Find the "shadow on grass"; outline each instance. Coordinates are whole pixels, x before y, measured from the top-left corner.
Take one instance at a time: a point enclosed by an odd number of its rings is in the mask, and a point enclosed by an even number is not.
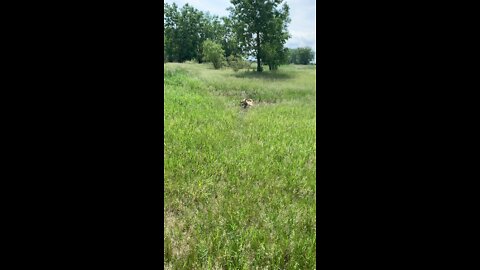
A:
[[[234,73],[232,76],[239,78],[253,79],[276,80],[285,80],[294,78],[294,74],[288,73],[281,71],[265,71],[261,72],[251,71],[241,71]]]

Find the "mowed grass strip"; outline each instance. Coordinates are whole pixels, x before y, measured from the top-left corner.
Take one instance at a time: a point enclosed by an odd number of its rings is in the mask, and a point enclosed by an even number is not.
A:
[[[165,178],[164,209],[164,264],[166,269],[315,269],[316,233],[316,201],[315,88],[315,69],[287,66],[274,73],[266,72],[261,75],[250,72],[234,72],[230,70],[213,70],[209,65],[193,64],[165,64],[164,116],[164,174]],[[243,109],[238,105],[242,98],[252,98],[257,102],[253,108]]]

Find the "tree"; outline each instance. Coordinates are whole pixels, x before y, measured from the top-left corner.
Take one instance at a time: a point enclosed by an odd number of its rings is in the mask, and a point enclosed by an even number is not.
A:
[[[171,5],[164,3],[164,24],[165,44],[164,50],[167,57],[168,61],[182,62],[187,60],[200,59],[202,54],[201,49],[202,43],[208,38],[214,38],[213,33],[220,33],[222,32],[211,27],[211,24],[215,24],[214,20],[220,21],[214,15],[213,17],[198,10],[186,3],[182,8],[178,9],[175,3]]]
[[[212,62],[214,66],[215,69],[220,69],[223,64],[225,60],[224,53],[224,51],[219,43],[215,43],[209,39],[207,39],[207,40],[203,42],[203,59],[207,62]]]
[[[265,43],[262,52],[264,62],[269,66],[269,70],[277,70],[279,66],[279,65],[288,63],[288,59],[287,48],[283,48],[279,44]]]
[[[313,50],[311,48],[307,47],[302,47],[304,48],[289,49],[288,52],[289,63],[306,65],[310,63],[310,61],[314,59],[315,54]]]
[[[164,33],[164,40],[163,38],[164,42],[164,56],[163,60],[165,64],[167,62],[167,58],[166,45],[166,38]]]
[[[283,46],[289,37],[287,29],[287,25],[290,21],[289,16],[289,7],[285,2],[280,10],[278,7],[284,0],[230,0],[234,7],[230,7],[231,16],[238,41],[246,54],[256,57],[257,61],[257,72],[263,72],[262,61],[267,61],[271,69],[276,67],[280,61],[277,59],[283,57]]]
[[[287,49],[288,61],[290,64],[294,64],[296,63],[297,55],[297,49]]]
[[[164,3],[164,34],[165,38],[164,49],[166,56],[167,61],[171,62],[175,61],[179,61],[178,45],[178,31],[180,15],[177,6],[174,2],[171,6],[167,3]]]
[[[238,43],[234,34],[232,24],[229,19],[224,17],[220,18],[207,12],[202,12],[187,4],[180,8],[174,3],[172,4],[164,3],[164,55],[166,60],[170,62],[181,62],[195,59],[201,63],[203,54],[202,49],[202,45],[205,40],[209,39],[216,43],[221,44],[227,56],[232,54],[239,55]]]
[[[312,49],[308,47],[303,47],[305,48],[298,48],[297,52],[298,64],[306,65],[310,63],[310,61],[314,59],[314,55],[315,55]]]
[[[222,47],[225,51],[225,47],[223,46],[223,42],[226,31],[224,24],[222,23],[222,19],[215,15],[212,15],[208,12],[203,14],[201,21],[201,29],[199,29],[199,33],[202,44],[205,40],[209,39],[215,43],[222,44]],[[203,55],[202,51],[203,45],[198,47],[199,50],[198,55]],[[198,57],[198,59],[201,64],[202,59]]]
[[[242,51],[236,36],[234,25],[232,19],[228,17],[223,17],[221,18],[222,22],[222,31],[223,29],[222,36],[222,42],[221,40],[222,48],[225,50],[225,54],[227,57],[232,55],[236,57],[242,57]]]
[[[178,61],[181,62],[198,58],[201,56],[199,48],[201,47],[202,43],[205,39],[200,35],[204,30],[201,24],[202,19],[204,16],[203,12],[196,9],[188,4],[185,4],[179,11],[179,16],[177,32],[177,40],[176,45],[178,49]]]

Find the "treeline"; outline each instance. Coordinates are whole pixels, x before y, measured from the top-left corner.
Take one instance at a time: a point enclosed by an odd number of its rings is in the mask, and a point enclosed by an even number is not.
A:
[[[180,8],[174,3],[172,4],[164,3],[164,60],[170,62],[183,62],[189,60],[203,61],[202,43],[208,39],[221,45],[227,56],[240,53],[237,49],[236,42],[232,28],[232,21],[227,17],[221,17],[200,11],[187,4]]]
[[[285,2],[281,8],[282,0],[268,0],[264,1],[252,0],[230,0],[233,6],[229,8],[230,13],[229,17],[221,17],[200,11],[187,4],[180,8],[175,4],[164,3],[164,62],[181,62],[192,60],[199,62],[218,60],[219,64],[214,64],[216,68],[229,59],[245,59],[249,56],[257,60],[257,71],[263,71],[263,64],[267,64],[270,70],[276,70],[279,65],[288,63],[307,64],[313,59],[313,51],[309,48],[287,49],[283,46],[290,36],[287,30],[287,25],[290,21],[289,16],[289,7]],[[212,57],[212,51],[222,55]],[[204,52],[205,48],[210,48],[218,46],[208,50],[208,55]],[[311,51],[306,53],[307,49]]]
[[[289,63],[293,64],[297,64],[306,65],[308,64],[314,59],[315,55],[314,51],[311,48],[307,47],[302,47],[304,48],[290,49],[289,50],[288,55]]]

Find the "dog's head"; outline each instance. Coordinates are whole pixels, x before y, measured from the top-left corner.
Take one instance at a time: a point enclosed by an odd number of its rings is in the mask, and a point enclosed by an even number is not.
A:
[[[251,99],[244,99],[240,102],[243,107],[252,106],[253,106],[253,100]]]

